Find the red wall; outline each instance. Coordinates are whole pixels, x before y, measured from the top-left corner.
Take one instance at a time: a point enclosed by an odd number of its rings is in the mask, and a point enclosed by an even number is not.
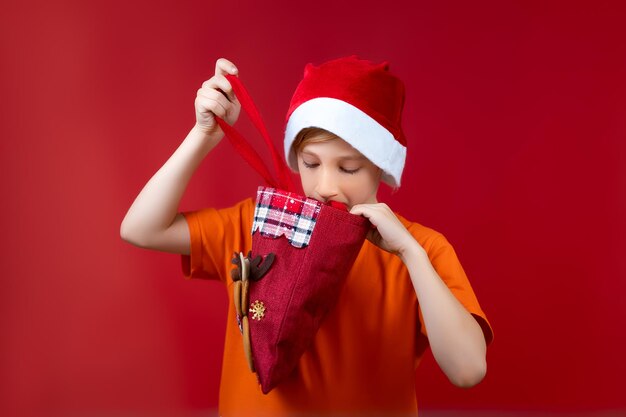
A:
[[[403,188],[397,193],[382,192],[388,203],[406,216],[443,232],[452,242],[495,329],[496,339],[489,351],[489,374],[481,385],[467,392],[450,386],[430,356],[418,372],[419,403],[423,409],[590,410],[626,409],[623,393],[626,308],[626,217],[626,9],[621,2],[472,2],[458,1],[379,3],[317,1],[313,3],[239,1],[132,2],[111,0],[87,2],[3,2],[0,18],[1,72],[0,174],[2,247],[0,289],[0,414],[9,415],[163,414],[216,408],[226,301],[220,284],[182,279],[178,256],[144,251],[120,241],[119,222],[143,185],[175,149],[194,123],[193,100],[201,82],[212,75],[215,60],[222,55],[234,61],[278,144],[285,111],[304,64],[355,53],[371,60],[391,60],[392,70],[405,80],[408,94],[404,125],[410,144]],[[185,196],[180,209],[227,205],[252,194],[261,181],[224,142],[200,167]]]

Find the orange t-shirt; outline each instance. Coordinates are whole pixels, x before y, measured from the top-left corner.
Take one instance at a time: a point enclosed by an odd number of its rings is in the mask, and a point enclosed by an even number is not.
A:
[[[414,380],[415,372],[428,343],[415,292],[407,269],[399,258],[365,241],[343,287],[337,306],[327,315],[314,339],[312,346],[304,353],[292,375],[266,395],[262,393],[256,377],[249,369],[244,355],[242,337],[236,322],[230,273],[233,251],[247,253],[251,248],[251,231],[255,202],[247,199],[232,207],[218,210],[210,208],[184,213],[191,235],[191,254],[182,256],[183,273],[186,278],[218,279],[226,284],[229,304],[219,401],[219,416],[308,415],[334,414],[415,415],[417,410]],[[419,244],[425,249],[434,268],[454,295],[481,324],[487,341],[492,339],[491,328],[478,302],[462,267],[451,245],[442,234],[398,216]]]

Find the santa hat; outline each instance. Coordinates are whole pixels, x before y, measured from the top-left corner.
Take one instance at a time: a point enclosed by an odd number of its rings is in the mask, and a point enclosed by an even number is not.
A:
[[[385,62],[378,64],[352,56],[329,61],[318,66],[307,64],[304,71],[304,76],[293,95],[286,118],[286,124],[284,146],[287,163],[293,170],[298,171],[297,158],[292,145],[298,133],[304,128],[315,127],[327,130],[343,139],[383,170],[382,180],[393,187],[399,187],[406,156],[406,140],[401,127],[401,118],[405,97],[405,91],[403,82],[389,72],[389,64]]]

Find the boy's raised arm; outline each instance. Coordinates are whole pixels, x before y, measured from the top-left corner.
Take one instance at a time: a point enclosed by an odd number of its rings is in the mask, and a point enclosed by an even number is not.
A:
[[[220,142],[224,135],[214,119],[216,115],[232,125],[238,118],[240,111],[240,105],[233,92],[230,84],[224,75],[237,73],[235,66],[228,60],[221,58],[216,61],[215,75],[204,83],[198,91],[195,103],[196,123],[184,140],[172,155],[147,183],[136,198],[121,223],[120,234],[123,240],[140,247],[174,253],[189,254],[190,238],[186,222],[183,216],[177,212],[180,201],[191,177],[207,154]]]

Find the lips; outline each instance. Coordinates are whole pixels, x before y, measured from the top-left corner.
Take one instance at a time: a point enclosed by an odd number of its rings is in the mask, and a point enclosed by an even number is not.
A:
[[[338,201],[330,200],[326,202],[326,204],[338,209],[345,211],[348,211],[348,208],[346,203],[340,202]]]

